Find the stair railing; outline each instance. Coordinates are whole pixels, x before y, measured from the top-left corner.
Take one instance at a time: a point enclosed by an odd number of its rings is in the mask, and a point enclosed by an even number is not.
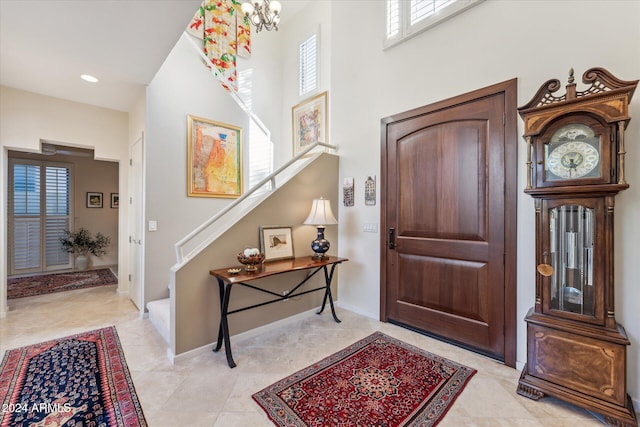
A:
[[[185,255],[184,251],[184,247],[201,233],[213,224],[217,222],[236,207],[253,195],[266,184],[270,184],[270,191],[277,189],[276,181],[276,177],[295,163],[302,159],[315,150],[319,153],[323,152],[315,149],[321,147],[336,151],[338,147],[334,145],[318,142],[313,144],[288,161],[245,193],[195,229],[175,244],[175,252],[178,266],[182,265],[192,257],[196,253],[198,253],[200,248],[210,243],[208,241],[198,246]]]

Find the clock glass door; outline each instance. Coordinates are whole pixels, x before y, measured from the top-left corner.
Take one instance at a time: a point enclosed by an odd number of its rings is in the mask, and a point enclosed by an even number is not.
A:
[[[550,250],[551,264],[553,268],[553,273],[550,278],[550,309],[590,316],[595,316],[594,267],[594,236],[595,218],[593,209],[579,205],[562,205],[549,210]]]

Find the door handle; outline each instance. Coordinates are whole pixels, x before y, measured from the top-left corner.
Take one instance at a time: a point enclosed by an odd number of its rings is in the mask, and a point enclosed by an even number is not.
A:
[[[396,246],[395,241],[395,229],[393,228],[389,228],[389,233],[388,248],[391,249],[395,249]]]

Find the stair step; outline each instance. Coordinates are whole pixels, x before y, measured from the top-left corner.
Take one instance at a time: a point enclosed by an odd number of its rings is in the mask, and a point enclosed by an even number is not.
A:
[[[163,338],[169,345],[170,341],[170,298],[153,301],[147,303],[147,309],[149,313],[149,319]]]

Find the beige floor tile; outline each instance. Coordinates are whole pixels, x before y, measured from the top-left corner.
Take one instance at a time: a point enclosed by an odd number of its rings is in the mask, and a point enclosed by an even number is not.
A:
[[[106,286],[8,301],[11,308],[6,318],[0,319],[0,356],[9,349],[112,325],[116,326],[131,374],[147,420],[151,427],[200,426],[235,427],[274,425],[250,396],[276,381],[317,361],[378,330],[425,350],[477,369],[477,373],[441,422],[440,426],[487,426],[549,427],[600,426],[601,421],[588,412],[550,397],[536,402],[516,394],[519,372],[485,357],[394,325],[379,322],[342,309],[337,310],[342,323],[334,323],[329,311],[242,341],[232,339],[234,358],[239,366],[233,369],[228,368],[224,352],[205,352],[172,365],[168,360],[164,342],[148,319],[142,319],[131,301],[117,294],[115,286]]]

